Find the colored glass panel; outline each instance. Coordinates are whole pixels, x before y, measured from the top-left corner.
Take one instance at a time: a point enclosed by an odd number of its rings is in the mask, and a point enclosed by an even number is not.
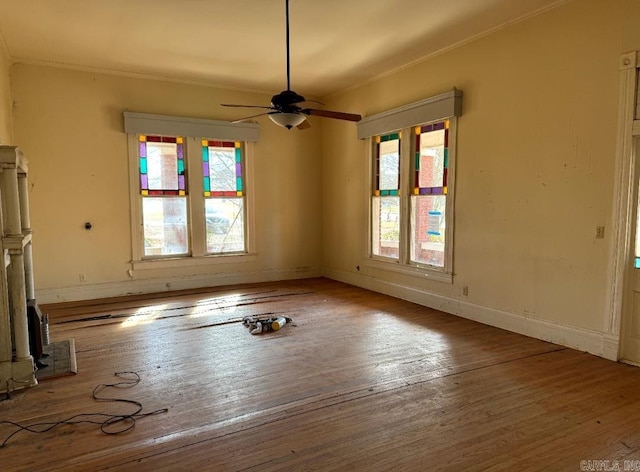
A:
[[[448,144],[449,132],[449,122],[447,120],[440,122],[424,125],[414,129],[415,134],[414,185],[415,187],[414,194],[436,194],[441,195],[447,193],[444,189],[447,185],[448,178],[449,154]],[[425,189],[431,189],[426,192]]]
[[[233,141],[203,140],[203,169],[205,188],[205,192],[210,192],[208,196],[237,196],[238,191],[243,191],[242,174],[242,148],[240,142]]]
[[[186,191],[186,172],[184,160],[184,146],[182,137],[151,136],[139,135],[139,164],[141,191],[149,190],[145,195],[156,196],[160,195],[177,194],[179,190]]]
[[[379,141],[376,145],[376,171],[375,190],[385,191],[390,190],[399,190],[400,174],[400,133],[393,133],[388,135],[379,136]]]

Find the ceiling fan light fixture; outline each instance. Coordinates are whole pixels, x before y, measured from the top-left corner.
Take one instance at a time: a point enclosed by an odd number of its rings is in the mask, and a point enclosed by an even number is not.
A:
[[[306,120],[306,116],[302,114],[294,113],[273,113],[269,114],[269,118],[275,123],[280,126],[290,129],[297,126]]]

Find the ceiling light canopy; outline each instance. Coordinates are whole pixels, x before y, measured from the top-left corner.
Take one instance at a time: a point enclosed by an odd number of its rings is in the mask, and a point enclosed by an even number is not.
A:
[[[300,124],[305,121],[306,117],[304,114],[292,113],[272,113],[268,116],[273,122],[280,126],[290,129]]]

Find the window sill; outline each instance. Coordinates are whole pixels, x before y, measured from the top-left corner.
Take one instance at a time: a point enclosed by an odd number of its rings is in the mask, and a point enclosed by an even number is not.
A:
[[[438,270],[425,267],[416,266],[402,265],[398,261],[385,260],[369,258],[370,259],[366,259],[365,266],[373,268],[383,270],[391,271],[430,280],[452,284],[453,282],[453,274]]]
[[[190,256],[171,258],[147,259],[145,260],[131,261],[132,270],[147,270],[158,269],[177,268],[195,266],[200,266],[224,264],[232,264],[252,262],[257,261],[257,255],[255,254],[239,254],[217,255],[195,256]]]

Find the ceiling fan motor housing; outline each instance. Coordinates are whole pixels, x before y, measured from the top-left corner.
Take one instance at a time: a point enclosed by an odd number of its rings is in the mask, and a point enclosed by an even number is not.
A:
[[[304,102],[305,98],[293,91],[289,90],[285,90],[276,95],[273,96],[271,100],[272,105],[277,108],[284,108],[288,107],[297,103]]]

